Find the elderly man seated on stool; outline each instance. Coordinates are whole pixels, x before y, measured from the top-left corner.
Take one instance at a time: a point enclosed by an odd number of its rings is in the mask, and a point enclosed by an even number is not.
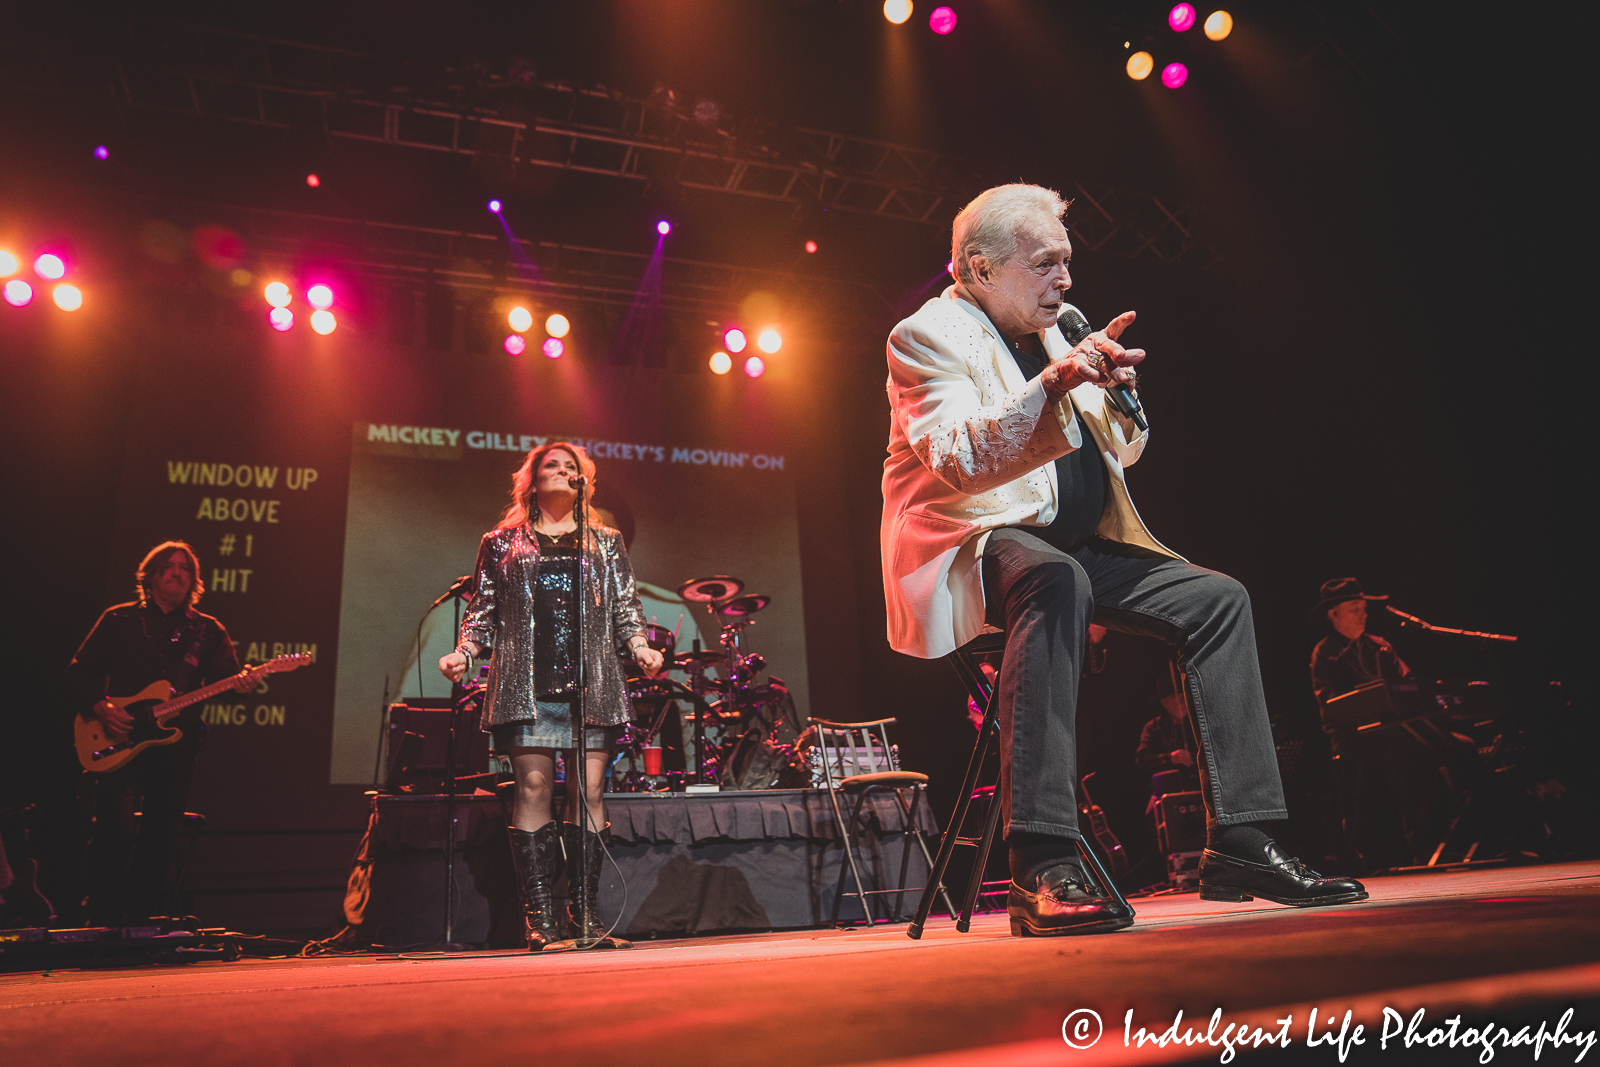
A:
[[[1107,402],[1106,387],[1129,381],[1145,353],[1117,343],[1136,315],[1124,313],[1074,346],[1054,327],[1063,310],[1072,248],[1061,220],[1066,205],[1055,192],[1032,185],[1006,185],[983,192],[955,218],[951,247],[956,283],[895,327],[888,340],[890,439],[883,479],[882,554],[891,646],[923,659],[945,656],[992,626],[1007,633],[999,686],[1002,794],[1012,880],[1007,904],[1014,936],[1110,931],[1132,923],[1133,912],[1103,895],[1079,866],[1075,747],[1077,689],[1090,622],[1161,639],[1175,648],[1185,675],[1196,732],[1209,839],[1200,870],[1202,899],[1236,902],[1258,897],[1296,906],[1347,903],[1368,896],[1356,880],[1325,878],[1278,850],[1265,825],[1287,817],[1260,677],[1249,597],[1235,580],[1188,563],[1146,531],[1128,495],[1123,472],[1140,456],[1148,436]]]

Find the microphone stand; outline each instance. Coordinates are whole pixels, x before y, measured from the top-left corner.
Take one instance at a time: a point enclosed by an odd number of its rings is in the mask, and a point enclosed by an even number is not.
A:
[[[1387,604],[1385,609],[1400,619],[1402,628],[1413,627],[1430,632],[1464,637],[1478,640],[1511,643],[1518,642],[1518,637],[1514,636],[1464,630],[1433,625]]]
[[[587,479],[580,479],[574,513],[577,519],[578,551],[574,589],[576,601],[577,686],[578,695],[573,714],[574,762],[577,784],[577,807],[581,813],[576,857],[568,857],[569,864],[576,863],[579,879],[569,879],[570,885],[587,881],[588,826],[591,818],[587,805],[587,770],[586,747],[588,684],[584,625],[587,608],[585,574],[589,569],[587,551],[589,534],[587,504],[589,487]],[[590,909],[577,908],[579,928],[575,937],[552,945],[546,949],[572,949],[631,948],[632,944],[625,940],[604,935],[590,936],[587,927],[598,924],[597,914],[588,914]],[[592,912],[598,912],[598,887],[592,905]]]
[[[454,920],[458,893],[454,876],[457,774],[457,728],[459,714],[470,702],[477,689],[458,682],[452,685],[446,744],[444,845],[445,861],[444,924],[443,941],[427,947],[424,951],[443,952],[466,952],[466,946],[454,940]],[[462,601],[468,597],[466,590],[470,583],[471,575],[458,580],[427,609],[430,613],[447,599],[452,599],[455,619],[454,633],[459,634]],[[421,646],[419,642],[418,653],[420,666]]]

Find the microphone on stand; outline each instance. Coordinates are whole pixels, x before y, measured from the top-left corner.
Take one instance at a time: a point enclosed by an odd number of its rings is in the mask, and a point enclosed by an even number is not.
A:
[[[453,582],[449,589],[433,602],[428,609],[430,611],[442,604],[446,600],[472,585],[475,576],[469,574],[460,577]]]
[[[1141,432],[1149,429],[1136,393],[1127,383],[1115,382],[1104,389],[1112,403],[1124,417],[1132,419]],[[1074,348],[1091,334],[1092,328],[1080,310],[1069,304],[1064,304],[1058,318],[1057,327]]]
[[[584,476],[568,477],[568,484],[570,489],[576,490],[587,485],[587,480]]]

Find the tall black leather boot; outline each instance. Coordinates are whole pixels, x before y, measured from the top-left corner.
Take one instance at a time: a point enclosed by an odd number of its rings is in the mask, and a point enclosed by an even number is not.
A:
[[[530,952],[542,951],[548,944],[565,939],[564,928],[553,901],[554,886],[561,870],[561,825],[552,821],[533,833],[508,826],[508,834],[514,861],[517,885],[524,912],[526,941]]]
[[[605,925],[598,917],[598,884],[605,846],[609,843],[609,824],[600,832],[582,831],[586,836],[585,869],[580,874],[577,864],[579,827],[571,823],[562,823],[562,833],[566,850],[569,893],[569,917],[577,938],[599,937],[605,933]]]

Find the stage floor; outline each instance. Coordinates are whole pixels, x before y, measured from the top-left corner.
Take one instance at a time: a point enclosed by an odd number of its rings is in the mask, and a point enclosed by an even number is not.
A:
[[[508,951],[465,958],[366,956],[0,975],[0,1064],[488,1064],[538,1062],[726,1067],[888,1063],[954,1067],[983,1063],[1079,1065],[1144,1062],[1223,1062],[1223,1045],[1124,1046],[1124,1012],[1133,1009],[1132,1031],[1166,1032],[1178,1011],[1203,1034],[1214,1008],[1224,1013],[1215,1035],[1236,1022],[1276,1035],[1289,1015],[1289,1048],[1265,1046],[1248,1057],[1258,1063],[1341,1063],[1338,1044],[1306,1046],[1307,1015],[1316,1006],[1320,1039],[1331,1014],[1335,1038],[1349,1010],[1345,1062],[1479,1063],[1480,1047],[1402,1048],[1402,1035],[1379,1047],[1386,1006],[1408,1021],[1423,1007],[1418,1036],[1461,1011],[1467,1023],[1507,1025],[1507,1040],[1523,1026],[1572,1039],[1600,1029],[1600,862],[1371,879],[1371,901],[1344,907],[1298,911],[1269,904],[1217,905],[1187,894],[1136,901],[1138,922],[1116,935],[1013,940],[1003,915],[981,916],[964,936],[938,916],[919,943],[906,938],[905,925],[639,943],[633,951],[540,956]],[[1063,1039],[1063,1021],[1080,1008],[1099,1013],[1105,1032],[1092,1047],[1076,1051]],[[1545,1041],[1538,1063],[1574,1063],[1583,1045]],[[1494,1063],[1533,1062],[1533,1046],[1495,1048]],[[1067,1035],[1086,1045],[1094,1022],[1081,1012]],[[1362,1046],[1352,1041],[1357,1023],[1366,1024]]]

